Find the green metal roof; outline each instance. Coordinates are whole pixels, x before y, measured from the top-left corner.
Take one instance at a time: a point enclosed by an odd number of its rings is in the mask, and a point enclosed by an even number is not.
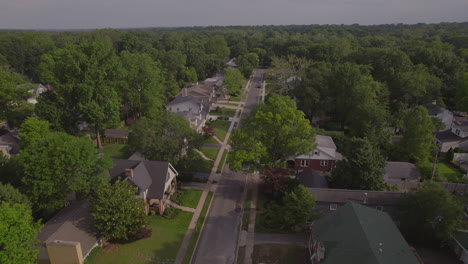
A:
[[[341,207],[335,212],[316,221],[313,226],[313,234],[316,241],[324,242],[325,246],[325,258],[319,263],[324,264],[349,263],[372,264],[397,263],[401,264],[420,263],[397,228],[387,213],[380,211],[355,203],[350,202]]]

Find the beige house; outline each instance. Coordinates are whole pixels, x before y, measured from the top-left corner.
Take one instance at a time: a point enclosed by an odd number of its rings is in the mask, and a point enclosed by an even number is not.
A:
[[[114,167],[108,171],[113,182],[118,179],[126,181],[130,184],[137,187],[136,197],[144,199],[146,206],[146,213],[148,214],[150,210],[163,214],[169,202],[171,195],[175,192],[177,184],[176,180],[177,172],[169,162],[143,160],[141,156],[132,155],[129,160],[117,159],[113,159]]]

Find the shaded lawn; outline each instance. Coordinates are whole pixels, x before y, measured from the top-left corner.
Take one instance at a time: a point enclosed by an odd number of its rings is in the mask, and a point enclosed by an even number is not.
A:
[[[238,103],[218,103],[218,104],[220,107],[228,105],[231,106],[237,106],[240,104]]]
[[[196,224],[196,226],[192,236],[190,240],[188,248],[185,256],[182,263],[187,264],[189,264],[192,255],[195,248],[195,246],[201,231],[201,228],[206,217],[209,205],[212,199],[213,193],[209,192],[205,201],[199,218]]]
[[[181,211],[172,219],[168,219],[158,216],[148,216],[149,226],[152,230],[152,236],[148,238],[126,244],[115,244],[109,249],[104,249],[100,255],[94,257],[89,264],[125,264],[130,263],[134,264],[163,263],[173,263],[193,215],[193,213]]]
[[[219,144],[218,141],[217,141],[212,137],[205,137],[205,140],[204,138],[203,144]]]
[[[226,148],[223,153],[222,157],[218,166],[217,169],[216,173],[221,173],[221,171],[223,168],[225,162],[227,158],[228,152],[228,151]]]
[[[308,249],[297,245],[275,244],[259,244],[254,246],[254,249],[252,255],[252,264],[266,263],[285,264],[296,263],[294,264],[310,263]]]
[[[128,144],[106,144],[101,150],[101,152],[108,154],[111,158],[126,159],[130,157],[132,153],[131,154],[130,148]]]
[[[210,173],[214,164],[214,162],[207,160],[203,159],[197,152],[197,157],[196,157],[192,160],[190,162],[188,170],[190,170],[187,172],[194,173],[198,172],[203,173]]]
[[[215,133],[218,138],[222,141],[224,141],[225,138],[231,122],[227,120],[217,120],[213,121],[210,121],[208,125],[212,127],[213,127]]]
[[[216,160],[218,153],[220,149],[221,148],[205,147],[201,147],[200,151],[204,153],[207,157],[213,160]]]
[[[467,180],[463,178],[463,173],[462,173],[458,170],[445,162],[439,161],[436,166],[436,173],[446,178],[448,182],[462,183],[466,181]]]
[[[229,99],[229,101],[240,102],[241,101],[241,97],[239,96],[231,96]]]
[[[236,109],[227,108],[221,107],[219,111],[214,111],[210,112],[210,115],[217,116],[226,116],[235,117]]]
[[[201,195],[202,195],[202,191],[198,190],[190,189],[182,189],[183,191],[183,193],[181,197],[180,198],[180,205],[192,208],[196,208],[200,199]]]

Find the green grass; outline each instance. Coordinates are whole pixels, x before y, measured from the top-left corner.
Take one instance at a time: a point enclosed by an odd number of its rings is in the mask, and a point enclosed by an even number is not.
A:
[[[453,167],[445,162],[439,161],[437,164],[436,169],[436,173],[441,176],[442,176],[447,179],[448,182],[464,182],[463,173],[462,173],[457,169]]]
[[[199,218],[196,224],[196,226],[190,241],[189,244],[187,251],[182,263],[185,264],[189,264],[192,255],[195,248],[196,241],[197,241],[201,231],[201,228],[205,219],[208,209],[210,203],[212,199],[213,193],[209,192],[207,196],[203,207]]]
[[[203,142],[203,144],[219,144],[218,140],[217,142],[213,137],[206,137]]]
[[[196,208],[200,199],[201,195],[202,195],[202,191],[198,190],[190,189],[182,189],[183,191],[183,193],[181,197],[180,198],[180,205],[192,208]]]
[[[235,117],[236,109],[227,108],[221,107],[219,111],[214,111],[210,112],[210,115],[217,116],[226,116]]]
[[[252,255],[252,264],[267,263],[283,264],[298,263],[310,263],[309,257],[309,253],[307,248],[296,245],[278,244],[257,244],[259,245],[254,245],[254,249]]]
[[[223,153],[222,157],[218,166],[217,169],[216,173],[221,173],[221,171],[227,158],[228,154],[228,150],[226,148]]]
[[[200,155],[196,160],[194,160],[190,167],[190,172],[197,173],[195,172],[206,173],[210,173],[213,167],[214,163],[211,161],[203,159]]]
[[[203,152],[204,155],[213,160],[216,160],[218,153],[220,149],[221,148],[207,147],[201,147],[200,151]]]
[[[229,101],[240,102],[241,101],[241,97],[239,96],[231,96],[229,99]]]
[[[221,141],[224,141],[225,138],[231,122],[226,120],[216,120],[208,123],[207,124],[213,128],[216,135]]]
[[[240,104],[236,103],[220,103],[218,104],[220,107],[224,106],[228,106],[226,105],[231,106],[237,106]]]
[[[102,152],[107,154],[112,158],[124,159],[128,159],[131,155],[132,153],[130,152],[129,145],[127,144],[106,144],[101,150]]]
[[[246,197],[244,201],[244,211],[247,211],[251,209],[252,196],[252,192],[250,189],[247,193]]]
[[[160,217],[148,216],[149,228],[152,229],[152,237],[125,244],[114,244],[111,248],[102,250],[102,253],[90,260],[89,264],[125,264],[129,263],[136,264],[159,263],[173,263],[192,217],[193,213],[181,211],[173,219],[167,219]]]

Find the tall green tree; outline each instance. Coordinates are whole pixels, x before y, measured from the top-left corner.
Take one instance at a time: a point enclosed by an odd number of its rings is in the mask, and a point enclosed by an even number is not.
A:
[[[253,69],[257,67],[259,63],[259,59],[257,54],[255,53],[247,53],[247,54],[239,56],[236,60],[236,62],[239,67],[239,69],[244,76],[246,78],[250,78],[249,77],[252,73]]]
[[[237,96],[240,94],[242,85],[243,77],[241,73],[238,69],[232,68],[226,68],[223,75],[224,79],[223,81],[228,93],[233,96]]]
[[[346,189],[369,190],[374,190],[379,191],[384,190],[385,186],[383,176],[385,172],[385,160],[377,148],[376,150],[367,139],[353,138],[350,143],[350,151],[346,157],[342,161],[338,161],[335,168],[332,172],[329,178],[330,184],[335,188]]]
[[[298,227],[302,227],[306,226],[308,221],[311,221],[314,215],[313,210],[315,206],[315,197],[311,195],[307,188],[302,185],[299,185],[292,190],[283,197],[283,225],[289,228]]]
[[[397,144],[397,148],[400,159],[415,162],[426,162],[431,156],[434,137],[433,132],[435,128],[426,108],[422,106],[417,106],[406,113],[403,120],[404,132],[403,136]]]
[[[25,191],[32,203],[36,213],[47,215],[64,206],[66,196],[71,192],[76,191],[87,195],[93,186],[103,180],[105,176],[100,173],[112,167],[112,161],[106,156],[99,156],[96,149],[88,139],[84,138],[78,138],[59,132],[54,132],[44,136],[41,140],[33,142],[25,149],[18,154],[17,160]]]
[[[4,184],[0,182],[0,203],[5,202],[9,203],[10,204],[24,204],[28,206],[30,206],[30,204],[29,200],[26,195],[22,194],[20,191],[9,184]]]
[[[121,65],[113,50],[101,42],[92,42],[79,45],[67,45],[63,48],[55,50],[53,53],[43,56],[41,66],[41,79],[44,81],[53,85],[60,101],[64,102],[69,111],[75,114],[89,123],[94,124],[98,149],[102,148],[100,136],[100,130],[106,125],[115,125],[119,120],[119,102],[116,90],[117,81],[121,72]]]
[[[241,128],[234,131],[231,145],[233,150],[229,156],[230,164],[230,168],[237,170],[241,169],[243,165],[251,165],[258,168],[263,165],[269,165],[286,161],[288,157],[309,152],[313,149],[314,134],[310,125],[303,112],[297,109],[294,101],[288,97],[277,95],[270,96],[266,103],[261,103],[255,107],[252,111],[242,122]]]
[[[164,101],[164,89],[163,84],[164,80],[162,67],[159,63],[154,61],[148,54],[140,53],[131,53],[127,51],[123,51],[120,55],[121,57],[123,69],[121,77],[122,82],[119,92],[125,111],[129,117],[137,118],[149,112],[153,112],[162,108]]]
[[[218,59],[223,60],[228,58],[230,54],[230,50],[225,39],[222,35],[217,35],[208,39],[207,43],[205,45],[206,53],[209,54],[214,54]]]
[[[28,205],[16,203],[14,205],[7,202],[0,202],[0,249],[0,262],[6,264],[18,264],[16,263],[32,264],[37,263],[36,257],[39,251],[33,248],[38,244],[37,235],[41,227],[39,223],[35,223],[31,215],[31,211]]]
[[[126,241],[136,234],[145,224],[145,207],[144,200],[135,197],[136,187],[129,185],[128,182],[119,180],[113,184],[105,183],[100,185],[93,193],[91,201],[91,207],[90,211],[95,223],[95,225],[103,237],[110,240],[119,241]]]
[[[154,160],[160,160],[169,161],[176,165],[183,155],[195,147],[199,146],[201,136],[194,131],[190,126],[188,121],[182,117],[171,112],[162,111],[151,117],[144,117],[140,119],[132,126],[132,130],[129,136],[129,143],[132,150],[141,152],[147,159]]]
[[[17,126],[22,123],[22,121],[32,114],[34,107],[33,105],[26,102],[26,99],[31,95],[28,92],[29,88],[28,86],[18,85],[25,83],[25,82],[21,76],[1,66],[0,67],[0,120],[7,121],[10,126],[13,127]]]
[[[452,238],[452,233],[462,226],[463,220],[463,205],[459,200],[446,189],[437,183],[430,181],[425,181],[417,188],[412,190],[401,197],[398,207],[398,214],[400,221],[400,228],[402,232],[409,241],[431,246],[436,245],[442,246],[447,244]]]
[[[22,149],[26,148],[34,142],[39,141],[50,133],[50,125],[48,121],[41,120],[36,117],[29,117],[22,123],[19,131],[19,135],[21,139],[20,144]]]

